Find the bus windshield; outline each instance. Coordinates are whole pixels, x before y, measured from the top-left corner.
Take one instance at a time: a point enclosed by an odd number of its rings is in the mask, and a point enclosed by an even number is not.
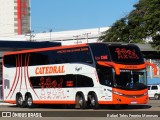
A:
[[[97,68],[99,80],[100,84],[103,85],[116,88],[130,90],[141,90],[146,88],[147,86],[146,72],[144,68],[144,70],[120,70],[120,75],[117,75],[115,72],[114,68],[105,66],[98,65]]]
[[[137,71],[133,70],[120,70],[120,75],[113,74],[115,75],[114,87],[115,86],[116,88],[129,89],[127,90],[131,89],[129,90],[138,89],[144,89],[148,86],[145,85],[147,85],[146,72],[145,70],[135,70]]]

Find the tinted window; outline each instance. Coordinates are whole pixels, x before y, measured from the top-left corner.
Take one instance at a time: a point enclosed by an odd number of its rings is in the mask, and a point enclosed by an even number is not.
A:
[[[148,87],[148,90],[150,90],[150,86],[146,86]]]
[[[82,47],[80,48],[75,48],[63,49],[56,51],[57,53],[56,52],[57,56],[57,61],[59,61],[61,63],[65,63],[80,62],[91,63],[93,62],[92,59],[90,51],[88,47]]]
[[[50,64],[49,56],[50,57],[49,55],[50,51],[46,51],[48,52],[40,52],[30,53],[29,62],[29,66],[39,65],[43,65]]]
[[[72,75],[65,75],[63,76],[49,76],[35,77],[31,77],[30,79],[31,83],[34,88],[57,88],[68,87],[72,87],[76,86],[76,77]]]
[[[8,55],[4,56],[4,66],[7,67],[14,67],[18,66],[16,67],[24,66],[26,63],[25,64],[26,60],[24,60],[28,57],[26,55],[28,54],[14,54],[12,55]]]
[[[63,75],[59,76],[45,76],[35,77],[31,77],[30,80],[31,83],[34,88],[59,88],[74,87],[93,87],[93,80],[90,78],[86,76],[80,75]]]
[[[16,55],[9,55],[11,56],[7,55],[5,56],[4,57],[4,66],[7,67],[16,67]]]
[[[92,64],[92,59],[90,51],[88,47],[81,47],[79,48],[72,48],[57,50],[44,51],[36,52],[27,53],[15,55],[8,55],[4,57],[4,65],[7,67],[16,67],[16,63],[17,61],[17,66],[23,66],[27,63],[24,63],[29,61],[29,66],[43,65],[52,64],[68,63],[79,62],[87,63]]]
[[[158,90],[158,87],[156,86],[152,86],[152,88],[150,89],[154,90]]]
[[[143,56],[142,58],[141,52],[138,47],[130,45],[131,46],[121,45],[123,46],[117,45],[110,45],[112,46],[108,46],[110,52],[111,58],[114,62],[118,63],[129,64],[140,64],[144,63]]]
[[[90,44],[90,46],[92,50],[92,51],[95,61],[106,61],[110,60],[110,59],[107,47],[105,44]]]
[[[77,76],[77,87],[93,87],[94,86],[93,81],[92,79],[86,76],[78,75]]]
[[[68,63],[79,62],[92,63],[92,58],[88,47],[84,47],[80,48],[73,48],[57,50],[44,51],[42,52],[30,53],[30,65],[40,65],[53,64]]]

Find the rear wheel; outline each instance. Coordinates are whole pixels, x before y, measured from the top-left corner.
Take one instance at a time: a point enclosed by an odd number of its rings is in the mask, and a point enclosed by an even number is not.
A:
[[[91,103],[91,107],[94,109],[98,109],[99,106],[98,101],[97,95],[95,93],[91,95],[90,99]]]
[[[77,94],[76,97],[76,108],[85,109],[86,107],[86,102],[83,94]]]

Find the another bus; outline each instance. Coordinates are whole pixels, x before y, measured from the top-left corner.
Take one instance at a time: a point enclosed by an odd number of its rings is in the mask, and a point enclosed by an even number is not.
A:
[[[87,107],[94,108],[94,109],[99,107],[99,105],[118,105],[141,104],[146,104],[148,101],[148,94],[146,72],[146,65],[144,61],[143,57],[138,47],[132,44],[117,44],[95,43],[89,43],[91,44],[86,44],[67,46],[62,46],[43,48],[19,51],[9,52],[5,53],[3,57],[3,91],[4,101],[6,102],[15,104],[20,107],[31,107],[36,104],[54,104],[75,105],[78,109],[78,107],[83,109]]]

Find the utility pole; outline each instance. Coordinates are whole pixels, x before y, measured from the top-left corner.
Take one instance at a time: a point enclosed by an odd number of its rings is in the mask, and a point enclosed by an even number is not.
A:
[[[88,44],[88,35],[92,33],[85,33],[82,35],[86,35],[87,42]]]
[[[51,35],[52,29],[49,30],[50,34],[50,42],[51,40]]]
[[[78,37],[81,35],[74,35],[76,36],[72,36],[76,38],[77,42],[78,45]]]
[[[26,34],[25,35],[25,36],[29,36],[29,41],[31,42],[33,37],[34,37],[36,36],[31,33],[35,31],[30,31]]]

